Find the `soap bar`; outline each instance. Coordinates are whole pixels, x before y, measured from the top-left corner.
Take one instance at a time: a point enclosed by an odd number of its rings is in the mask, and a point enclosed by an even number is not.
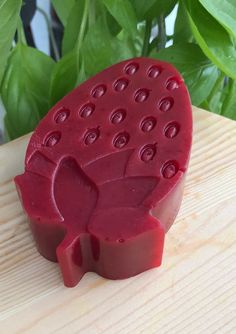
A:
[[[185,176],[189,160],[192,136],[192,115],[189,95],[183,80],[177,70],[170,64],[148,58],[135,58],[111,66],[82,84],[66,96],[53,107],[39,124],[31,138],[26,153],[24,174],[16,177],[15,182],[25,211],[28,215],[33,235],[40,253],[49,260],[59,262],[65,286],[74,287],[86,272],[91,271],[110,279],[120,279],[130,277],[161,264],[165,234],[173,223],[181,203]]]

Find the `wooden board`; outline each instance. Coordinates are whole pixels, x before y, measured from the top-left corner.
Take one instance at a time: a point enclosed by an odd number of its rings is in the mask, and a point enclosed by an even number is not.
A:
[[[58,266],[46,260],[37,253],[11,177],[22,172],[24,155],[29,135],[0,147],[0,333],[37,334],[62,333],[97,334],[101,333],[112,334],[153,334],[236,333],[236,123],[216,115],[194,108],[194,141],[191,162],[184,195],[184,200],[178,218],[166,237],[163,264],[161,268],[154,269],[129,279],[120,281],[110,281],[91,273],[87,273],[76,288],[70,289],[63,286]]]

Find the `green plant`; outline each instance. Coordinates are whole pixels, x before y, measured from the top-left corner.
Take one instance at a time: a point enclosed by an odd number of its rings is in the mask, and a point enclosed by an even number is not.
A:
[[[27,45],[24,30],[20,16],[22,0],[0,0],[0,67],[1,97],[6,110],[5,123],[8,137],[12,139],[31,131],[54,103],[56,102],[82,81],[110,65],[124,59],[139,56],[149,56],[173,63],[182,74],[190,92],[192,103],[236,120],[236,0],[179,0],[66,0],[52,0],[51,4],[58,16],[63,26],[63,36],[60,51],[53,35],[52,26],[52,19],[39,9],[47,21],[50,39],[53,51],[53,57],[44,54],[38,50]],[[178,2],[178,9],[173,36],[166,35],[165,19]],[[166,48],[166,40],[173,40],[173,45]]]

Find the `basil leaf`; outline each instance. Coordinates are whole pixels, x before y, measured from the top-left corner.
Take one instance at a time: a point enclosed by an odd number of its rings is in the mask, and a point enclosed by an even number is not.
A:
[[[136,33],[137,21],[136,15],[134,9],[131,4],[129,0],[103,0],[103,2],[110,13],[117,21],[123,29],[125,29],[130,35],[135,36]]]
[[[81,1],[76,1],[72,8],[71,8],[65,28],[64,33],[62,44],[62,54],[64,55],[74,49],[75,46],[78,39],[79,34],[85,6],[85,1],[87,0],[79,0]]]
[[[221,113],[222,115],[232,119],[235,120],[236,120],[236,81],[231,79],[230,78],[228,85],[224,87],[224,89],[222,95],[224,97],[222,107]]]
[[[200,2],[209,13],[233,36],[236,37],[236,1],[234,0],[223,0],[225,1],[219,0],[210,1],[208,0],[199,0]]]
[[[225,76],[223,72],[219,72],[219,75],[209,95],[205,101],[203,102],[203,106],[205,103],[207,109],[215,113],[219,114],[221,113],[222,101],[222,95],[223,89],[225,82]]]
[[[115,37],[110,34],[106,27],[103,23],[102,19],[98,19],[95,24],[91,26],[84,40],[81,50],[84,61],[85,69],[85,73],[89,76],[93,75],[111,65],[119,61],[135,56],[134,51],[131,46],[127,41],[122,41]]]
[[[214,96],[208,104],[208,108],[210,112],[211,111],[217,114],[221,114],[222,104],[223,104],[222,97],[222,91],[220,90],[216,92]]]
[[[50,102],[51,106],[52,106],[75,87],[77,75],[77,70],[76,72],[77,64],[77,59],[76,55],[74,51],[72,51],[61,58],[56,64],[53,71],[51,80],[50,95]]]
[[[55,10],[59,18],[63,24],[65,26],[67,22],[68,17],[71,9],[75,3],[76,0],[66,0],[68,1],[62,0],[52,0],[52,3]]]
[[[146,14],[152,6],[156,1],[157,0],[148,0],[150,1],[144,0],[132,0],[132,4],[136,12],[136,14],[139,20],[145,19],[146,18]]]
[[[210,100],[208,103],[207,109],[217,114],[221,114],[223,102],[222,97],[222,92],[223,88],[222,88],[217,91],[216,91],[214,95]]]
[[[112,15],[106,10],[105,9],[106,13],[105,20],[104,24],[107,24],[107,26],[111,34],[115,36],[120,32],[122,28],[121,27]]]
[[[75,51],[72,51],[61,58],[59,62],[55,66],[52,75],[51,79],[50,96],[50,105],[52,106],[73,89],[77,87],[75,86],[86,79],[82,66],[79,72],[77,69],[77,55]]]
[[[236,78],[236,51],[232,40],[225,29],[221,25],[200,5],[198,1],[194,1],[186,0],[188,16],[190,21],[191,28],[194,36],[199,45],[208,58],[218,67],[226,74],[230,77]]]
[[[145,33],[146,27],[144,23],[145,22],[141,23],[140,23],[137,28],[137,33],[134,39],[132,39],[132,41],[134,48],[134,56],[138,57],[139,56],[143,53],[142,52],[144,40]],[[129,43],[131,43],[131,41],[126,41]]]
[[[174,28],[174,34],[173,39],[174,43],[180,43],[187,42],[191,42],[192,36],[193,36],[191,30],[187,13],[182,1],[180,1],[179,4],[176,18]]]
[[[153,19],[156,18],[161,15],[164,15],[164,17],[168,16],[175,6],[177,2],[177,0],[156,0],[152,7],[150,8],[145,16],[149,19]]]
[[[215,113],[222,115],[231,119],[232,119],[236,120],[236,81],[232,79],[225,80],[224,76],[220,76],[218,80],[219,80],[218,84],[214,87],[212,92],[211,92],[210,96],[207,100],[207,108]]]
[[[5,123],[9,135],[11,139],[18,137],[33,130],[39,121],[47,112],[49,108],[49,100],[50,78],[53,69],[54,63],[52,59],[36,49],[28,47],[24,45],[18,44],[13,50],[9,58],[7,71],[3,81],[2,90],[2,98],[6,111]]]
[[[0,85],[2,84],[1,83],[8,57],[12,42],[16,29],[19,15],[22,2],[21,0],[11,0],[13,1],[2,0],[0,4]]]
[[[195,44],[187,43],[177,44],[161,50],[158,52],[152,52],[150,56],[158,59],[172,63],[181,73],[189,90],[192,102],[194,105],[198,106],[207,98],[213,87],[217,79],[218,75],[218,71],[215,65],[210,62],[205,56],[199,47]]]

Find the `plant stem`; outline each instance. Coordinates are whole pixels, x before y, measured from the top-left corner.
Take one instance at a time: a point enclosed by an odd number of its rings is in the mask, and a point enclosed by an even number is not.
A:
[[[162,14],[158,17],[157,21],[158,25],[158,37],[157,50],[159,51],[161,49],[165,48],[166,40],[167,42],[166,31],[165,18],[163,14]]]
[[[50,39],[51,41],[52,47],[55,57],[56,60],[58,61],[60,59],[60,55],[58,50],[57,45],[52,28],[51,23],[45,11],[42,9],[38,7],[37,8],[37,9],[43,16],[46,22]]]
[[[27,43],[25,35],[23,26],[21,18],[18,19],[17,32],[17,39],[18,43],[22,44],[27,45]]]
[[[141,55],[143,56],[147,56],[148,55],[149,45],[150,38],[152,26],[152,21],[150,20],[146,20],[145,30],[144,39]]]
[[[76,49],[77,53],[77,73],[79,73],[79,61],[80,51],[82,43],[85,33],[85,31],[87,23],[89,11],[90,0],[85,0],[83,16],[82,19],[79,33],[77,41]]]
[[[222,80],[223,80],[225,76],[224,73],[221,72],[213,88],[212,89],[212,90],[209,95],[207,100],[208,100],[209,105],[210,103],[210,102],[215,95],[219,89],[220,85],[222,84]]]

